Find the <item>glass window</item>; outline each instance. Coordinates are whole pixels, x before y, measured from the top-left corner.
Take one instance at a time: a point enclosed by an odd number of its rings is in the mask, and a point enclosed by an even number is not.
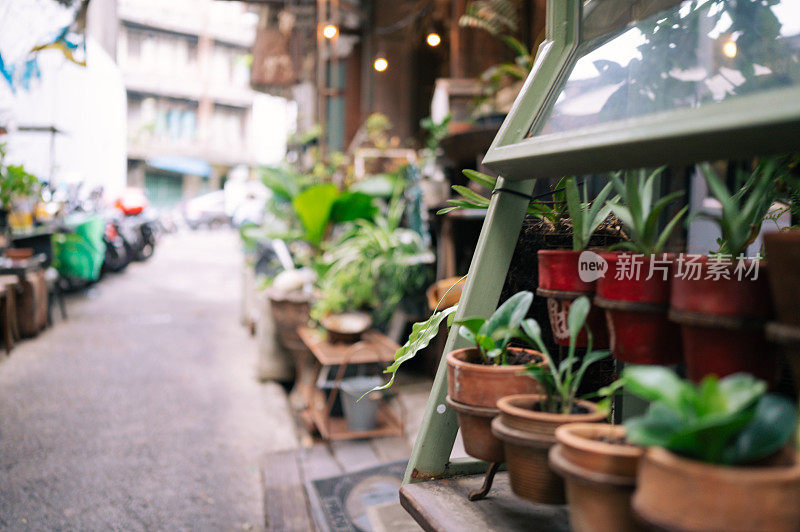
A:
[[[691,0],[678,3],[668,0],[635,1],[607,0],[587,0],[584,4],[583,39],[562,81],[556,85],[550,105],[534,123],[529,136],[562,132],[681,108],[698,107],[736,97],[800,84],[800,0]],[[653,9],[668,6],[654,14]]]

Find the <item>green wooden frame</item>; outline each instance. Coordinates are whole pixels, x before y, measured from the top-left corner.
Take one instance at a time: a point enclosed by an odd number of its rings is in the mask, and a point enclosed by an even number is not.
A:
[[[632,167],[657,166],[667,163],[739,156],[797,148],[800,125],[800,89],[779,90],[735,99],[695,109],[684,109],[558,134],[526,138],[537,113],[546,108],[554,86],[570,61],[579,43],[581,0],[547,0],[547,38],[539,48],[533,69],[483,162],[501,175],[497,187],[531,195],[536,178],[551,177]],[[528,198],[510,193],[493,193],[455,319],[488,315],[495,310],[528,205]],[[455,413],[447,407],[444,400],[447,390],[445,357],[441,358],[420,429],[406,472],[404,483],[485,472],[488,464],[470,459],[451,461],[450,456],[458,428]],[[453,327],[445,345],[445,353],[464,345]]]
[[[736,98],[695,108],[680,109],[563,132],[525,138],[536,116],[546,110],[549,98],[553,98],[552,89],[565,71],[578,45],[580,30],[581,0],[548,0],[548,27],[553,27],[548,40],[540,49],[535,66],[482,163],[510,180],[518,180],[600,172],[604,171],[748,156],[796,150],[800,133],[800,88],[786,88]]]

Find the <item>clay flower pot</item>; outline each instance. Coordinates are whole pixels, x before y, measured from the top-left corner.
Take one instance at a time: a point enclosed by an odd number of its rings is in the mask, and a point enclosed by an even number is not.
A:
[[[577,401],[576,406],[584,412],[566,415],[533,410],[546,398],[542,395],[533,394],[507,396],[498,401],[500,415],[492,421],[492,433],[504,443],[505,455],[512,490],[516,495],[534,502],[550,504],[565,504],[564,484],[560,476],[549,468],[548,455],[550,448],[556,444],[555,430],[561,425],[578,422],[602,422],[606,416],[598,410],[596,404],[586,401]]]
[[[763,325],[773,315],[765,262],[760,263],[758,279],[744,278],[740,281],[731,266],[729,279],[708,279],[710,259],[701,257],[699,279],[675,277],[672,281],[670,319],[680,324],[684,356],[688,377],[698,383],[705,375],[714,374],[721,377],[738,372],[748,372],[768,382],[776,382],[778,367],[776,355],[768,349]]]
[[[567,324],[567,317],[571,302],[581,296],[592,297],[595,291],[595,282],[584,282],[579,277],[579,259],[582,251],[558,249],[556,250],[539,250],[537,254],[539,285],[536,291],[537,296],[548,298],[548,314],[555,343],[564,346],[569,346],[570,340]],[[587,327],[592,331],[594,348],[600,349],[608,347],[609,342],[604,313],[601,309],[593,306],[587,319]],[[587,335],[584,330],[577,338],[576,347],[587,348]]]
[[[792,368],[796,385],[800,390],[800,229],[764,234],[764,241],[770,264],[768,279],[769,280],[777,321],[769,323],[767,327],[767,335],[770,341],[780,346],[780,349]]]
[[[446,357],[448,384],[447,404],[456,412],[466,451],[469,455],[487,462],[504,462],[504,452],[502,443],[493,436],[491,430],[491,420],[500,413],[497,408],[498,400],[509,394],[530,393],[541,393],[541,388],[537,381],[524,373],[525,365],[487,365],[480,363],[480,354],[476,347],[451,351]],[[509,351],[531,353],[543,364],[543,356],[536,351],[509,347]]]
[[[800,467],[794,452],[779,465],[743,467],[716,466],[680,457],[662,448],[649,448],[640,462],[637,486],[632,503],[635,514],[644,522],[660,530],[703,531],[711,530],[788,532],[800,530]]]
[[[638,463],[644,451],[641,447],[615,442],[625,437],[625,427],[601,423],[573,423],[557,427],[555,434],[558,443],[549,450],[550,465],[565,480],[567,500],[570,508],[570,528],[576,532],[598,532],[610,530],[621,532],[631,532],[643,529],[635,522],[631,509],[630,501],[635,488]]]
[[[682,363],[683,359],[681,345],[680,327],[668,319],[667,313],[669,306],[671,280],[674,274],[674,255],[670,254],[657,258],[654,264],[649,257],[636,258],[641,265],[638,274],[632,275],[630,279],[616,273],[623,270],[621,260],[625,260],[622,253],[601,253],[601,257],[609,264],[606,275],[598,279],[595,305],[604,309],[611,342],[610,348],[615,358],[625,363],[670,365]]]

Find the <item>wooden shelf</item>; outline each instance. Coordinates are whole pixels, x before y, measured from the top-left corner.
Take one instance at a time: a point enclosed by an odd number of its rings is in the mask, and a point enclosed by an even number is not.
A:
[[[364,333],[361,341],[351,344],[328,342],[324,331],[302,326],[298,328],[298,334],[320,363],[324,366],[346,364],[354,364],[384,362],[390,362],[394,360],[394,354],[401,347],[384,335],[375,330],[371,330]]]
[[[400,491],[401,503],[422,528],[428,531],[451,531],[456,532],[497,530],[510,531],[569,532],[568,512],[566,507],[531,503],[515,496],[511,490],[507,472],[501,472],[496,475],[492,489],[486,499],[472,502],[467,499],[468,494],[482,486],[484,475],[475,475],[415,483],[403,486]]]
[[[313,424],[323,438],[331,441],[364,438],[370,438],[403,435],[403,425],[386,403],[382,403],[379,408],[378,415],[378,425],[375,429],[367,431],[352,431],[347,428],[346,420],[342,417],[329,416],[326,410],[326,400],[324,394],[319,389],[313,389],[310,393],[309,408],[303,413]]]
[[[316,429],[322,438],[329,441],[403,435],[403,424],[382,399],[379,406],[376,429],[366,431],[349,431],[344,417],[334,417],[330,415],[332,403],[320,389],[316,388],[315,383],[322,367],[336,365],[342,367],[351,364],[390,362],[399,346],[384,335],[377,331],[371,330],[364,333],[361,341],[353,344],[335,343],[328,342],[324,331],[302,326],[297,330],[301,339],[313,354],[316,360],[314,378],[308,382],[298,385],[308,408],[301,414],[301,418],[306,426]],[[332,394],[339,394],[338,377]]]

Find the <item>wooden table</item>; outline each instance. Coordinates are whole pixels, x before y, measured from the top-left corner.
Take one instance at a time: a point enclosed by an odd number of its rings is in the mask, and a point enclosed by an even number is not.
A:
[[[330,440],[338,440],[399,435],[403,433],[402,423],[385,402],[380,405],[378,415],[378,425],[374,430],[353,432],[348,429],[344,418],[331,416],[331,409],[338,393],[338,383],[344,375],[347,364],[382,363],[388,364],[394,360],[394,354],[400,346],[376,330],[367,331],[362,336],[362,340],[353,344],[330,343],[322,330],[301,326],[298,330],[298,335],[314,356],[317,362],[313,379],[303,384],[301,390],[306,400],[307,408],[302,415],[307,424],[317,430],[323,438]],[[339,366],[334,387],[328,398],[314,385],[323,366]]]

